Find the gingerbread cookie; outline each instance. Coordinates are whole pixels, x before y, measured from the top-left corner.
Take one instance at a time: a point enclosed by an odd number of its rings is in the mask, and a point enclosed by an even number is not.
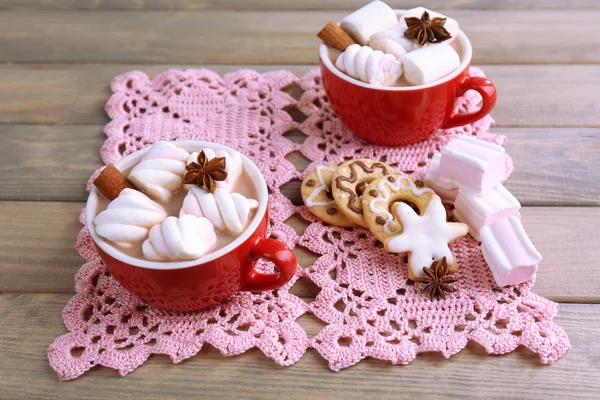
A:
[[[422,269],[430,266],[433,261],[438,261],[445,257],[449,273],[456,272],[458,268],[448,244],[454,240],[468,233],[468,226],[461,223],[450,223],[446,221],[446,211],[438,195],[434,195],[428,204],[422,215],[418,215],[410,206],[401,202],[395,203],[392,207],[392,213],[399,219],[403,229],[402,233],[388,238],[384,243],[386,250],[393,253],[401,253],[405,252],[409,253],[408,268],[408,279],[416,280],[426,275]]]
[[[345,162],[336,169],[332,189],[333,197],[338,207],[351,221],[360,226],[367,227],[362,208],[362,201],[361,196],[368,185],[373,181],[383,176],[390,175],[396,175],[397,173],[393,168],[386,164],[376,160],[368,159],[360,159]]]
[[[343,214],[345,213],[340,212],[335,202],[331,193],[331,187],[335,171],[339,164],[333,163],[326,166],[317,166],[303,181],[301,187],[301,194],[304,202],[310,212],[325,222],[334,225],[342,227],[352,227],[356,225]]]
[[[402,232],[402,226],[400,221],[396,220],[391,213],[391,209],[394,204],[401,201],[414,204],[419,213],[427,208],[427,205],[435,194],[433,190],[425,186],[422,181],[404,176],[397,175],[381,177],[370,183],[364,192],[362,199],[364,216],[368,227],[375,236],[382,242],[391,236]]]
[[[448,223],[446,217],[446,211],[439,196],[421,182],[405,176],[394,176],[381,178],[371,183],[367,188],[363,197],[363,207],[366,220],[371,230],[384,244],[386,251],[394,253],[401,253],[405,252],[409,253],[408,270],[408,277],[412,280],[416,280],[425,275],[423,268],[428,267],[434,262],[446,258],[449,273],[456,272],[458,267],[449,248],[448,243],[468,233],[468,226],[461,223]]]

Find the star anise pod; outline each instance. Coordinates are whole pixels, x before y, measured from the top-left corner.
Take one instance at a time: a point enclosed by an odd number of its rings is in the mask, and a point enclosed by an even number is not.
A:
[[[459,280],[459,278],[447,276],[447,272],[448,272],[446,259],[444,256],[440,261],[432,263],[431,268],[424,267],[423,272],[427,275],[419,279],[420,282],[425,284],[422,291],[428,294],[430,298],[438,297],[445,298],[446,292],[453,292],[456,290],[449,285]]]
[[[216,157],[210,160],[209,161],[203,150],[197,155],[197,162],[192,162],[186,165],[186,171],[183,178],[184,184],[194,184],[200,187],[202,187],[209,192],[212,193],[216,190],[216,181],[223,181],[227,178],[226,165],[226,159],[223,157]]]
[[[439,43],[451,38],[451,34],[444,27],[447,18],[442,18],[436,17],[430,20],[429,12],[424,11],[421,18],[413,17],[406,18],[405,21],[408,27],[404,34],[407,38],[416,39],[419,45],[423,46],[428,43]]]

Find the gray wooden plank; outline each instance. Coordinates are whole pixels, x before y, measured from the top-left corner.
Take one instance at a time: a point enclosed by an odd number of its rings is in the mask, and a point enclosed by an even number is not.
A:
[[[506,183],[506,187],[525,204],[550,206],[559,205],[600,206],[600,129],[550,129],[498,128],[491,131],[495,133],[505,135],[508,139],[504,146],[508,154],[512,157],[515,168],[513,174]]]
[[[498,100],[495,108],[492,112],[492,116],[497,120],[498,126],[600,126],[600,118],[591,115],[600,115],[600,105],[597,94],[600,90],[600,67],[596,65],[549,65],[545,66],[529,65],[515,65],[513,66],[482,66],[489,79],[495,83],[498,91]]]
[[[368,1],[362,0],[305,0],[301,1],[289,0],[97,0],[93,1],[85,0],[0,0],[0,9],[21,9],[28,10],[32,9],[85,10],[227,10],[247,11],[258,10],[352,10],[363,6]],[[565,8],[565,2],[560,0],[508,0],[504,1],[490,0],[423,0],[417,4],[436,10],[454,9],[544,9]],[[598,8],[600,4],[594,0],[575,0],[568,3],[569,8]],[[414,7],[416,3],[412,0],[387,0],[386,3],[392,7],[402,9]]]
[[[103,164],[98,150],[106,138],[102,131],[102,126],[64,126],[20,125],[0,125],[0,158],[3,162],[0,166],[0,199],[23,200],[51,200],[82,201],[87,198],[85,186],[91,174]]]
[[[73,293],[73,276],[84,262],[73,248],[80,226],[77,220],[84,203],[40,202],[0,202],[0,257],[3,261],[0,265],[0,292],[23,293]],[[540,266],[534,291],[553,300],[565,302],[600,302],[600,266],[596,261],[595,251],[600,247],[600,234],[597,227],[600,222],[600,208],[562,207],[525,207],[522,211],[524,225],[531,239],[544,258]],[[303,297],[314,296],[319,290],[313,285],[304,280],[295,286],[291,292]],[[315,258],[310,252],[300,251],[297,255],[302,266],[311,265]],[[307,225],[295,217],[288,223],[301,233]]]
[[[0,64],[0,124],[56,124],[101,125],[109,122],[103,107],[111,93],[109,85],[113,77],[132,70],[142,70],[152,77],[169,68],[208,68],[222,74],[248,68],[263,72],[281,69],[287,69],[300,76],[318,66],[314,65],[272,65],[268,66],[254,65],[142,65],[138,64],[116,65],[85,64],[61,65],[28,64],[23,65]],[[597,100],[597,94],[600,90],[600,68],[594,65],[483,65],[483,69],[497,87],[499,95],[498,102],[492,113],[498,126],[551,127],[600,127],[600,104]]]
[[[262,72],[284,69],[290,70],[299,77],[318,66],[250,65],[157,65],[128,64],[124,65],[82,64],[25,64],[0,64],[0,124],[14,124],[103,125],[109,121],[103,108],[111,94],[110,83],[113,77],[134,70],[142,70],[152,77],[170,68],[207,68],[223,74],[249,68]]]
[[[100,11],[92,13],[86,11],[34,10],[30,11],[3,11],[0,15],[0,23],[3,33],[0,37],[0,62],[48,62],[52,63],[107,62],[173,63],[266,64],[313,64],[317,62],[315,33],[330,20],[340,20],[346,11],[249,11],[242,13],[231,11],[157,11],[153,12],[133,11]],[[459,21],[474,45],[474,64],[581,63],[600,62],[600,53],[592,50],[600,45],[600,26],[596,23],[600,15],[600,9],[564,9],[560,10],[539,10],[534,13],[528,10],[454,10],[448,14]]]
[[[0,159],[4,160],[0,168],[0,200],[84,201],[86,197],[85,185],[90,175],[102,165],[98,151],[105,138],[101,126],[0,125]],[[543,206],[591,206],[600,205],[600,186],[592,183],[600,181],[600,129],[575,128],[547,129],[497,128],[492,131],[509,137],[505,147],[515,162],[515,171],[506,185],[524,205]],[[297,204],[301,203],[298,181],[293,181],[283,187],[283,193]],[[296,160],[289,158],[294,164],[305,166],[304,158]]]
[[[69,295],[31,294],[18,295],[4,294],[0,296],[0,317],[3,322],[0,338],[0,387],[4,397],[12,399],[29,399],[33,398],[56,399],[141,398],[148,399],[181,398],[258,399],[391,399],[416,398],[439,399],[451,398],[476,399],[484,398],[505,399],[596,398],[600,385],[600,369],[596,367],[600,354],[600,343],[592,339],[600,329],[600,305],[562,304],[556,321],[568,334],[573,349],[552,366],[541,366],[536,355],[523,348],[503,356],[487,356],[481,346],[473,344],[447,360],[437,353],[421,354],[408,366],[392,366],[386,362],[367,359],[351,368],[335,373],[329,370],[326,363],[315,350],[310,350],[293,366],[284,368],[279,366],[255,349],[239,356],[226,358],[208,344],[197,355],[175,366],[166,356],[153,356],[142,366],[123,379],[112,369],[97,367],[70,383],[59,382],[46,357],[47,346],[58,336],[66,332],[62,322],[61,310],[69,299]],[[299,320],[311,338],[324,326],[309,315]]]

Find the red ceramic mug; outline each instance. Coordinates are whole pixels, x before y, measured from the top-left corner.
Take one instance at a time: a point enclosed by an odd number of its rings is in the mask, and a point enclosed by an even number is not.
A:
[[[334,64],[340,52],[321,43],[319,50],[321,73],[324,87],[332,108],[346,127],[359,137],[375,144],[387,146],[401,146],[424,140],[438,129],[446,129],[464,125],[477,121],[489,113],[496,103],[497,94],[495,86],[486,78],[470,76],[468,71],[472,56],[472,46],[466,35],[462,31],[451,44],[460,56],[461,62],[459,68],[445,78],[424,85],[399,87],[381,87],[359,81],[339,71]],[[453,112],[456,98],[462,95],[468,90],[475,90],[481,94],[483,101],[481,109],[471,114],[458,114]]]
[[[259,207],[247,229],[230,244],[197,260],[173,262],[154,262],[135,258],[123,253],[96,234],[92,222],[98,211],[99,190],[93,188],[86,205],[87,226],[101,258],[108,269],[121,284],[142,300],[153,306],[163,309],[175,311],[188,311],[201,309],[219,303],[239,291],[262,291],[276,289],[282,286],[291,279],[297,267],[296,257],[292,251],[279,241],[266,237],[268,225],[268,191],[264,178],[256,165],[242,155],[244,168],[255,184],[258,194]],[[199,141],[176,141],[176,145],[190,152],[199,150],[207,147],[216,150],[234,151],[221,145]],[[124,158],[114,165],[120,170],[127,172],[148,152],[147,147]],[[278,273],[264,274],[255,269],[256,261],[261,258],[272,261],[277,268]]]

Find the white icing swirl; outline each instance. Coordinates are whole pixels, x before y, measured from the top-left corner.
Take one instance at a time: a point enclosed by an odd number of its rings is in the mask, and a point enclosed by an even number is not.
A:
[[[236,152],[230,152],[223,150],[219,150],[215,151],[209,148],[204,148],[197,152],[194,152],[188,157],[187,162],[188,164],[192,162],[197,162],[197,158],[200,151],[204,151],[206,156],[209,161],[216,157],[223,157],[226,159],[225,170],[227,173],[227,178],[223,181],[217,181],[217,188],[225,189],[229,191],[233,190],[235,184],[243,171],[243,162],[240,153]],[[184,184],[184,188],[189,190],[196,185]]]
[[[378,50],[374,50],[367,46],[362,46],[354,44],[347,47],[345,51],[339,55],[335,64],[338,69],[350,76],[361,81],[375,85],[390,86],[395,84],[402,74],[402,64],[393,54],[385,54]]]
[[[390,182],[387,178],[380,181],[377,186],[378,190],[383,195],[374,198],[370,201],[369,206],[370,210],[376,215],[384,217],[386,222],[383,226],[384,233],[389,234],[393,232],[389,229],[389,225],[394,219],[393,215],[389,212],[387,207],[378,208],[377,206],[381,204],[386,204],[389,200],[391,194],[403,190],[410,189],[415,196],[419,196],[425,193],[430,193],[434,194],[434,191],[426,187],[418,188],[411,179],[403,176],[397,176],[393,182]],[[391,193],[388,189],[392,191]]]
[[[192,215],[185,215],[178,218],[173,216],[167,217],[161,224],[153,226],[150,230],[149,238],[144,241],[142,247],[143,254],[146,259],[153,261],[166,261],[189,260],[196,259],[203,256],[214,248],[217,242],[217,238],[212,224],[207,218],[199,218]]]
[[[396,203],[392,210],[401,222],[404,231],[400,234],[392,237],[386,242],[386,247],[389,252],[396,253],[410,252],[409,259],[409,266],[413,275],[418,278],[424,275],[423,268],[431,265],[432,261],[441,259],[445,257],[448,265],[454,264],[454,259],[448,243],[468,233],[467,225],[460,223],[447,223],[446,218],[446,211],[439,197],[435,196],[428,204],[422,215],[418,215],[411,207],[404,203]]]
[[[238,236],[246,229],[253,211],[257,209],[259,204],[256,200],[247,198],[238,193],[230,193],[224,189],[216,189],[214,193],[210,193],[198,187],[193,187],[186,196],[180,211],[180,216],[190,214],[200,217],[205,217],[209,219],[218,231]]]
[[[150,197],[163,202],[167,202],[171,200],[173,194],[181,189],[183,176],[185,172],[186,162],[189,156],[188,152],[169,142],[160,141],[154,144],[148,152],[136,166],[131,171],[128,178],[138,189],[144,192]]]
[[[326,192],[330,192],[330,188],[325,184],[324,179],[322,175],[322,170],[333,172],[335,172],[335,168],[331,168],[326,166],[317,166],[316,170],[316,174],[318,179],[321,185],[315,189],[305,201],[305,205],[309,207],[318,206],[329,206],[335,204],[335,200],[327,201],[313,201],[324,189]]]
[[[160,223],[167,217],[167,213],[163,207],[139,191],[127,188],[120,192],[119,196],[108,204],[107,209],[98,214],[94,219],[93,223],[96,233],[101,237],[123,248],[130,248],[135,244],[140,242],[148,236],[148,230],[153,226]]]

